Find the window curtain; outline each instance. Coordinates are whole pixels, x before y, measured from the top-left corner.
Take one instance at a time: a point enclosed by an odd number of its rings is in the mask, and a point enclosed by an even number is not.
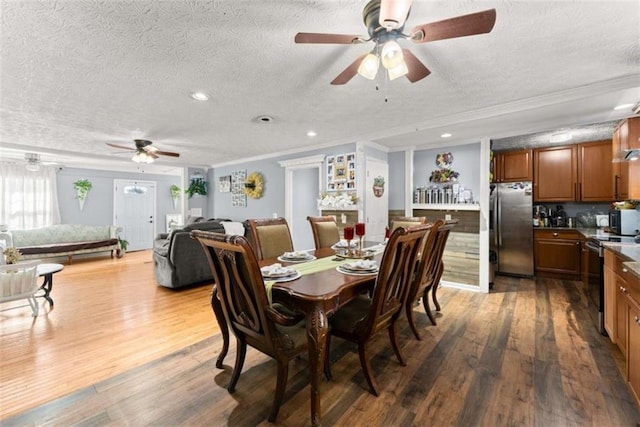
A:
[[[32,229],[60,223],[60,215],[57,192],[57,168],[52,166],[40,166],[37,172],[27,171],[24,164],[3,163],[0,166],[0,224],[6,224],[10,230],[15,229]]]

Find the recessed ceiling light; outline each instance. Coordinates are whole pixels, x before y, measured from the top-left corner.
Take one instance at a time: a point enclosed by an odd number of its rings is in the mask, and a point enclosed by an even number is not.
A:
[[[190,96],[191,98],[198,101],[206,101],[210,99],[210,97],[207,93],[201,92],[194,92],[190,94]]]
[[[559,143],[568,141],[572,139],[572,137],[571,133],[567,132],[559,132],[551,135],[549,139],[549,142],[554,143]]]
[[[618,105],[613,108],[615,110],[619,110],[628,109],[632,108],[634,104],[630,103],[626,103],[628,104],[622,104]]]
[[[313,137],[317,136],[317,133],[314,131],[311,130],[307,132],[307,136],[309,137]]]
[[[442,135],[441,133],[441,138],[449,138],[453,135],[450,133],[443,133]]]
[[[266,115],[262,115],[257,117],[253,120],[259,123],[270,123],[273,121],[273,117]]]

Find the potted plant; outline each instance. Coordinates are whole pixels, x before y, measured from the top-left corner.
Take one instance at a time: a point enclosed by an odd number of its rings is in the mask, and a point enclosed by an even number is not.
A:
[[[200,195],[207,196],[207,184],[203,177],[195,177],[191,179],[189,186],[185,191],[189,198],[193,197],[195,195]]]
[[[170,191],[171,197],[173,201],[174,209],[178,208],[177,207],[177,201],[179,200],[181,193],[181,188],[174,184],[170,186]]]
[[[75,189],[77,193],[76,197],[79,201],[80,210],[83,210],[85,200],[88,193],[92,188],[92,184],[89,180],[85,179],[81,179],[74,182],[73,184]]]
[[[383,176],[378,176],[374,178],[373,185],[373,190],[374,194],[376,197],[380,197],[384,194],[384,190],[385,180]]]
[[[126,252],[129,242],[125,239],[118,236],[118,248],[116,251],[116,255],[118,258],[122,258]]]
[[[3,251],[3,256],[4,254],[6,264],[16,264],[19,260],[21,253],[19,250],[14,247],[9,247]]]

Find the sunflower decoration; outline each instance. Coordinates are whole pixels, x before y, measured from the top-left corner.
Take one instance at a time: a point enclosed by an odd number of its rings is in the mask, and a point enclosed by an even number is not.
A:
[[[252,172],[248,177],[245,183],[245,194],[254,199],[258,199],[262,197],[263,187],[264,184],[262,175],[258,172]]]

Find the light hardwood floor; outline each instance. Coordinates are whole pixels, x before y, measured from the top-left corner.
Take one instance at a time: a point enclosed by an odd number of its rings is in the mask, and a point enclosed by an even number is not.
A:
[[[235,394],[226,391],[235,355],[233,344],[222,371],[214,368],[221,341],[209,304],[209,285],[175,292],[155,285],[149,252],[127,254],[123,260],[104,259],[73,264],[55,276],[53,296],[57,306],[32,320],[28,307],[1,312],[2,338],[0,385],[3,425],[217,425],[239,426],[268,425],[266,419],[275,387],[275,364],[267,357],[250,348]],[[372,344],[373,366],[383,394],[376,398],[367,392],[355,347],[338,339],[332,340],[332,381],[322,384],[323,425],[410,426],[438,425],[473,426],[640,426],[640,414],[620,373],[621,353],[594,329],[579,282],[545,279],[533,280],[498,277],[494,291],[486,295],[444,288],[439,293],[443,310],[433,327],[418,305],[416,316],[424,341],[415,341],[404,321],[399,334],[409,366],[399,366],[383,332]],[[285,426],[309,425],[309,391],[305,357],[291,362],[285,400],[275,424]]]

